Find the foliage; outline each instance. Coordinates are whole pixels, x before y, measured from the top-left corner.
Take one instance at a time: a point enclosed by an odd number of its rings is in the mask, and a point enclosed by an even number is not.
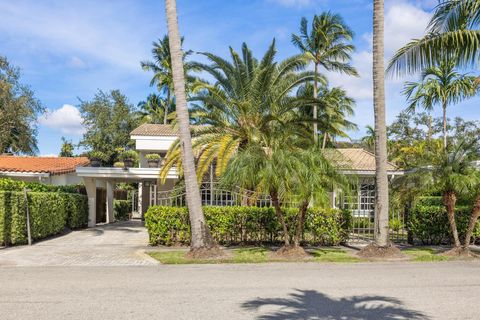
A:
[[[436,65],[445,58],[454,59],[457,66],[464,67],[475,66],[478,62],[480,38],[480,32],[478,28],[480,21],[480,3],[476,0],[443,0],[436,7],[424,37],[412,40],[406,45],[397,51],[391,60],[387,70],[392,74],[402,75],[403,74],[413,74],[423,69]]]
[[[244,243],[277,243],[282,239],[280,223],[276,220],[273,208],[267,207],[234,207],[204,207],[205,216],[213,236],[217,242],[228,245]],[[161,244],[167,245],[182,244],[188,244],[190,239],[188,212],[185,207],[171,207],[151,206],[145,215],[145,224],[149,233],[150,243],[154,245]],[[330,209],[320,209],[312,208],[308,210],[303,238],[306,243],[318,245],[336,245],[347,240],[349,223],[345,221],[347,215],[338,210]],[[298,210],[283,208],[287,221],[294,221]]]
[[[119,90],[113,90],[108,93],[99,90],[91,101],[82,101],[79,107],[81,113],[86,131],[79,145],[87,148],[93,151],[99,151],[104,153],[107,157],[106,164],[110,165],[113,164],[118,156],[117,148],[129,147],[133,147],[134,143],[130,139],[130,132],[139,125],[133,105],[129,103],[127,98]]]
[[[138,113],[139,113],[142,123],[166,124],[172,122],[174,117],[175,104],[174,102],[168,103],[168,99],[161,96],[157,94],[150,94],[145,101],[141,101],[138,105],[139,109]]]
[[[88,219],[88,206],[87,197],[83,195],[54,192],[28,192],[28,207],[30,215],[31,233],[34,240],[41,239],[61,232],[65,227],[74,228],[86,226]],[[26,216],[26,204],[23,192],[7,191],[0,191],[0,243],[5,244],[23,244],[27,242]]]
[[[152,154],[147,154],[146,157],[147,160],[155,161],[159,161],[161,158],[162,157],[158,154],[154,153]]]
[[[423,244],[430,244],[435,245],[452,242],[452,237],[446,212],[441,197],[430,196],[420,198],[411,210],[407,224],[409,229],[415,240]],[[464,238],[471,212],[471,206],[465,205],[457,205],[455,209],[457,226],[460,238]],[[477,222],[473,237],[475,239],[480,239],[480,222]]]
[[[138,153],[134,150],[126,150],[122,152],[119,158],[121,161],[130,160],[134,160],[138,159]]]
[[[114,163],[113,166],[117,168],[124,168],[125,166],[124,162],[118,161]]]
[[[20,72],[18,68],[11,66],[5,57],[0,56],[0,149],[0,153],[8,153],[33,155],[38,151],[37,144],[37,128],[36,123],[38,115],[43,113],[44,109],[39,101],[35,98],[32,90],[20,82]]]
[[[129,220],[129,216],[131,212],[131,201],[127,200],[119,200],[115,199],[114,202],[114,215],[115,221],[124,221]]]
[[[299,136],[310,130],[296,115],[296,111],[304,106],[302,99],[292,96],[293,90],[303,83],[313,79],[313,72],[301,71],[308,63],[304,56],[294,56],[279,62],[275,61],[276,53],[275,42],[273,42],[260,61],[254,58],[252,53],[246,44],[243,44],[241,54],[230,48],[231,62],[210,53],[203,53],[211,63],[196,65],[214,78],[214,84],[203,81],[197,81],[192,89],[195,94],[191,99],[194,103],[192,110],[192,115],[199,126],[195,126],[192,131],[193,147],[198,154],[197,176],[200,180],[215,160],[216,163],[216,175],[220,176],[224,171],[229,161],[239,149],[247,147],[251,143],[265,142],[265,137],[273,137],[273,132],[284,129]],[[171,167],[175,166],[181,170],[181,156],[179,139],[168,150],[165,164],[162,168],[161,176],[164,180]]]
[[[89,158],[92,160],[96,160],[104,162],[107,162],[109,159],[107,155],[103,152],[99,151],[92,151],[90,152],[89,153]]]
[[[74,146],[71,140],[70,141],[65,139],[63,136],[61,139],[62,140],[62,144],[61,149],[59,155],[59,157],[71,157],[75,156],[73,154]]]
[[[35,182],[27,182],[20,180],[16,180],[8,178],[0,178],[0,191],[23,191],[26,187],[29,191],[38,192],[55,192],[74,193],[78,193],[80,186],[74,185],[56,186],[52,185],[48,185]]]

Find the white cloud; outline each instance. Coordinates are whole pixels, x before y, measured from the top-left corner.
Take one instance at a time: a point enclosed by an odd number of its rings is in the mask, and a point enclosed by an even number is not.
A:
[[[83,60],[80,58],[76,56],[72,56],[68,62],[68,65],[75,68],[83,68],[87,67],[87,63]]]
[[[39,120],[40,124],[46,127],[60,131],[62,133],[76,135],[80,135],[84,133],[84,128],[82,125],[82,118],[79,110],[75,106],[67,104],[65,104],[60,108],[52,111],[48,111],[46,115],[42,116]]]

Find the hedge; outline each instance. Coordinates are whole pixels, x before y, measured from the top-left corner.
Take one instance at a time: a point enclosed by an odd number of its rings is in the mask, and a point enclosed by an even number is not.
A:
[[[114,216],[116,221],[125,221],[129,219],[129,216],[131,212],[131,201],[127,200],[116,200],[115,198],[114,203]]]
[[[86,196],[78,194],[72,194],[56,192],[28,192],[28,205],[30,216],[31,235],[34,240],[41,239],[61,232],[65,227],[74,228],[86,226],[88,219],[88,204]],[[27,243],[26,210],[25,201],[23,192],[9,191],[0,191],[0,244],[4,245],[9,244],[15,245]]]
[[[206,206],[203,211],[213,236],[218,243],[226,245],[253,243],[257,244],[266,243],[280,243],[282,239],[281,228],[276,218],[273,208],[267,207],[253,207],[231,206],[226,207],[214,206]],[[188,210],[184,207],[151,206],[145,214],[145,225],[149,234],[150,245],[188,245],[190,241],[190,232]],[[308,209],[303,239],[305,244],[314,245],[336,245],[346,241],[348,237],[348,228],[350,224],[350,213],[332,209]],[[288,225],[292,227],[298,209],[291,208],[284,211]]]
[[[81,186],[79,185],[69,185],[61,186],[49,185],[36,182],[27,182],[19,180],[15,180],[10,178],[0,178],[0,191],[23,191],[26,187],[29,191],[36,192],[53,192],[74,193],[78,193]]]
[[[453,242],[447,215],[445,207],[442,204],[442,198],[431,196],[429,197],[421,197],[416,203],[411,210],[407,224],[410,231],[415,241],[428,245],[449,244]],[[457,227],[460,239],[464,239],[471,213],[473,207],[465,205],[457,205],[455,209],[455,214]],[[474,241],[480,238],[480,221],[478,221],[473,236]]]

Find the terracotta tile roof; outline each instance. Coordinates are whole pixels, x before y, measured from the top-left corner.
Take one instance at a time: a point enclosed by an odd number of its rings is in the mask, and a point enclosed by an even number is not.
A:
[[[365,171],[375,171],[375,157],[372,153],[360,148],[340,148],[334,149],[325,150],[325,154],[327,158],[328,158],[336,164],[338,168],[346,170]],[[392,171],[399,170],[393,163],[388,162],[387,167],[387,171]]]
[[[9,156],[0,156],[0,172],[18,172],[41,173],[49,173],[52,175],[56,175],[74,172],[76,167],[88,165],[90,162],[88,158],[84,157],[31,157]]]

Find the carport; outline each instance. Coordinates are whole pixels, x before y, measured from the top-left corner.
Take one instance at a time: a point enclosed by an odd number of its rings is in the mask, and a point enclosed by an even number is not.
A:
[[[106,222],[110,223],[114,221],[114,209],[113,205],[115,184],[122,182],[139,183],[139,210],[143,216],[147,209],[149,204],[149,190],[150,184],[154,183],[158,180],[160,168],[123,168],[101,167],[78,167],[76,170],[77,176],[83,178],[88,198],[89,214],[89,218],[88,227],[96,227],[97,188],[101,187],[106,189]],[[175,169],[172,169],[166,178],[173,181],[177,179],[177,174]]]

